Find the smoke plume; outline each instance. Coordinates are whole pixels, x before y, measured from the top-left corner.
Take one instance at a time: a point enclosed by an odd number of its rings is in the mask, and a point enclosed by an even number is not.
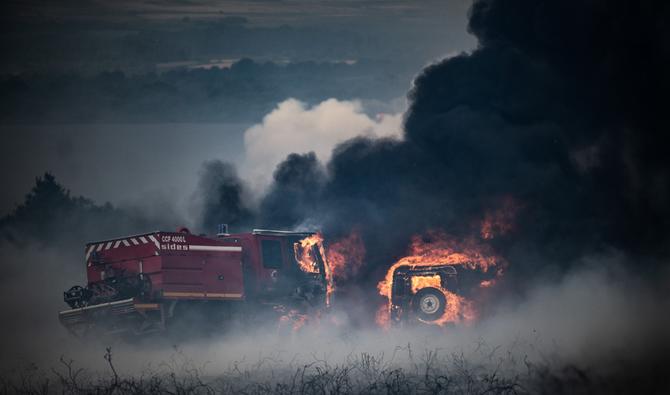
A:
[[[658,2],[608,1],[524,1],[480,0],[472,5],[469,28],[479,41],[478,49],[432,64],[418,75],[408,96],[410,106],[405,116],[403,141],[357,137],[335,147],[322,179],[315,178],[321,171],[317,162],[291,157],[279,166],[272,187],[260,207],[263,226],[295,227],[305,223],[319,224],[327,235],[339,236],[358,226],[368,249],[368,261],[362,278],[379,278],[379,270],[403,252],[411,235],[437,228],[464,238],[480,233],[475,223],[512,200],[517,208],[514,230],[490,242],[512,263],[510,270],[520,278],[543,271],[563,271],[586,254],[616,251],[632,256],[638,270],[652,270],[668,257],[670,214],[670,180],[665,117],[662,111],[662,94],[670,84],[666,70],[670,54],[667,23],[668,6]],[[294,208],[301,197],[309,197],[310,207],[299,211]],[[291,190],[281,204],[276,191]]]
[[[229,163],[213,160],[204,163],[194,199],[195,212],[205,213],[199,220],[199,224],[211,233],[216,230],[218,224],[227,224],[235,227],[242,226],[248,223],[252,215],[248,205],[250,199],[245,185],[240,179],[234,166]]]

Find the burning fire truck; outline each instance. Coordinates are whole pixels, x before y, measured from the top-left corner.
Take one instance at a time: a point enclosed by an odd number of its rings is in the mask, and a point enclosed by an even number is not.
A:
[[[85,259],[87,270],[87,286],[74,286],[64,293],[64,300],[71,308],[58,314],[60,321],[73,335],[82,336],[97,328],[107,333],[124,333],[139,334],[166,330],[195,312],[199,312],[213,322],[225,323],[232,317],[252,317],[262,312],[290,310],[306,312],[311,309],[318,309],[328,305],[332,280],[321,242],[315,233],[266,230],[255,230],[247,233],[229,234],[224,230],[215,237],[195,235],[183,228],[176,232],[155,232],[88,243],[85,249]]]

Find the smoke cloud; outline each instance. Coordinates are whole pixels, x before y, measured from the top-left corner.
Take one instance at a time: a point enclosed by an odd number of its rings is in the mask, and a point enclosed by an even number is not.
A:
[[[257,191],[264,191],[272,180],[271,175],[279,163],[292,153],[303,154],[313,152],[321,163],[326,163],[330,160],[333,148],[340,143],[358,136],[365,136],[370,138],[391,137],[401,137],[401,114],[377,114],[373,119],[365,113],[360,101],[342,101],[335,99],[329,99],[311,107],[305,103],[294,99],[289,99],[282,102],[271,112],[264,117],[262,122],[247,129],[244,136],[246,155],[243,171],[244,178],[250,181]]]

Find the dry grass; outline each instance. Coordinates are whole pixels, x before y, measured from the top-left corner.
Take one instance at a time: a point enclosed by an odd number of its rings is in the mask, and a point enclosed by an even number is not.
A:
[[[418,358],[410,346],[397,348],[393,355],[388,356],[363,353],[349,356],[343,363],[333,364],[327,360],[314,356],[309,364],[281,360],[268,357],[251,364],[234,362],[226,371],[205,374],[208,365],[198,366],[177,349],[174,356],[154,370],[147,370],[135,376],[120,375],[114,363],[112,350],[108,347],[104,356],[108,369],[103,373],[93,373],[77,366],[73,360],[61,358],[58,368],[44,373],[34,365],[0,381],[0,393],[7,394],[217,394],[446,394],[569,394],[662,392],[653,378],[629,372],[625,375],[604,376],[569,365],[551,368],[549,364],[532,363],[511,353],[483,345],[472,355],[466,356],[462,353],[442,353],[438,350],[423,352]],[[401,353],[404,363],[395,363]]]

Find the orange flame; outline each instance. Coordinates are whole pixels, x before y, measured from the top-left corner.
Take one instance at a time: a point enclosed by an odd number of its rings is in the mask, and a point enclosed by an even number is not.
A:
[[[354,229],[349,235],[335,242],[328,245],[327,252],[327,259],[335,280],[345,280],[356,275],[362,266],[366,252],[364,244],[358,230]]]
[[[330,305],[331,297],[335,289],[335,279],[343,280],[355,275],[363,264],[364,257],[366,252],[361,236],[356,228],[349,235],[329,245],[327,249],[324,246],[324,241],[323,236],[319,233],[314,234],[305,238],[294,244],[294,254],[301,270],[307,273],[319,274],[319,268],[318,261],[315,255],[314,247],[316,247],[324,263],[325,275],[327,286],[327,305]]]
[[[319,233],[307,237],[294,244],[294,254],[301,270],[307,273],[319,274],[319,269],[318,262],[315,256],[313,247],[322,243],[322,239]]]
[[[314,247],[316,247],[323,261],[325,280],[326,278],[326,306],[330,306],[330,301],[334,288],[333,278],[329,263],[327,259],[323,243],[323,238],[320,233],[316,233],[305,238],[294,244],[294,251],[295,257],[299,265],[300,269],[307,273],[319,273],[319,268],[317,259],[315,255]]]
[[[279,328],[290,326],[293,332],[297,332],[306,324],[308,320],[308,316],[300,313],[296,310],[290,310],[286,313],[283,307],[278,310],[285,313],[279,318]]]
[[[473,302],[461,296],[447,290],[441,289],[446,299],[446,308],[444,314],[438,320],[429,322],[421,320],[426,323],[443,326],[449,323],[458,323],[460,322],[469,323],[475,320],[476,316]]]
[[[415,276],[411,278],[411,288],[413,293],[417,292],[421,289],[428,287],[441,288],[441,277],[438,275],[434,275],[432,276]]]
[[[426,235],[426,240],[418,236],[413,236],[410,248],[410,254],[400,259],[389,268],[383,280],[378,283],[379,294],[387,298],[387,304],[385,308],[385,314],[381,314],[381,309],[377,316],[377,323],[383,327],[387,326],[392,306],[392,294],[393,276],[396,269],[401,266],[408,266],[413,269],[417,267],[440,265],[460,266],[471,270],[475,270],[485,273],[504,261],[493,254],[488,247],[473,239],[464,241],[460,241],[448,236],[443,232],[430,231]],[[442,287],[439,275],[433,276],[416,276],[412,278],[412,292],[414,293],[426,287],[433,287],[441,290],[445,297],[447,303],[444,314],[437,320],[428,323],[442,326],[448,323],[469,322],[473,321],[476,316],[473,302]],[[498,268],[496,275],[502,275],[502,269]]]
[[[479,286],[482,288],[489,288],[496,284],[494,279],[491,280],[485,280],[481,281]]]

